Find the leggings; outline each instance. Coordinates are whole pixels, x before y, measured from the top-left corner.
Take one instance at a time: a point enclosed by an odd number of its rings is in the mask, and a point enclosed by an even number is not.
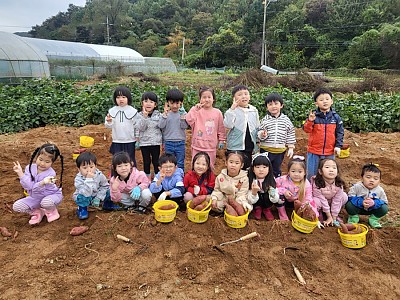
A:
[[[151,146],[142,146],[140,147],[143,159],[144,171],[146,175],[150,175],[150,170],[151,162],[153,165],[154,174],[156,174],[159,170],[159,164],[158,164],[160,153],[160,145],[153,145]]]

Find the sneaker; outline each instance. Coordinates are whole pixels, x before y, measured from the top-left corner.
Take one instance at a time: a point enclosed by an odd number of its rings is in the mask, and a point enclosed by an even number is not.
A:
[[[347,223],[357,224],[359,221],[359,216],[357,215],[349,215],[348,218]]]
[[[132,210],[136,213],[142,214],[146,214],[147,210],[147,208],[143,206],[140,206],[140,205]]]
[[[109,200],[108,201],[104,201],[102,207],[103,210],[108,211],[120,210],[123,208],[120,205],[116,204],[113,202]]]

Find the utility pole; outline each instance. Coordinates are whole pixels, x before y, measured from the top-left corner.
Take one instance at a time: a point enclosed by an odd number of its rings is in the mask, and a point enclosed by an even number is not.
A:
[[[109,26],[115,25],[114,24],[109,23],[109,19],[107,14],[106,21],[106,23],[99,23],[102,24],[106,25],[107,39],[107,45],[110,45],[110,33]]]
[[[185,51],[185,37],[183,37],[182,50],[182,63],[183,63]]]
[[[264,4],[263,23],[263,31],[262,42],[261,61],[261,66],[265,65],[266,63],[266,12],[268,5],[272,2],[277,2],[277,0],[264,0],[263,4]]]

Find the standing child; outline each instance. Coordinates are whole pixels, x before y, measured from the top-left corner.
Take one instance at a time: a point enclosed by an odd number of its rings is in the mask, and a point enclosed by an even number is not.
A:
[[[76,162],[78,173],[75,177],[74,184],[76,189],[73,195],[73,198],[78,207],[76,212],[79,219],[83,220],[88,218],[88,206],[92,205],[97,208],[100,208],[100,203],[110,201],[109,183],[106,177],[97,167],[97,158],[92,152],[83,152],[77,157]]]
[[[310,183],[306,177],[306,165],[304,157],[296,155],[288,162],[288,174],[281,176],[276,179],[276,183],[280,199],[284,201],[285,206],[278,209],[280,220],[288,220],[288,217],[286,213],[285,207],[292,208],[294,207],[294,201],[297,200],[304,204],[308,202],[311,206],[317,217],[318,213],[316,205],[312,197],[312,188]]]
[[[308,118],[303,126],[304,131],[309,134],[307,152],[307,178],[309,179],[317,173],[317,168],[319,160],[323,158],[329,158],[334,159],[334,154],[340,155],[340,150],[343,144],[344,129],[342,120],[340,117],[331,107],[333,103],[331,91],[325,88],[321,88],[315,92],[313,98],[317,107],[317,110],[311,111]]]
[[[183,200],[183,196],[185,191],[183,180],[184,174],[183,170],[177,166],[177,160],[174,154],[168,153],[164,153],[160,156],[159,163],[159,168],[160,170],[150,185],[150,190],[154,195],[157,200],[162,200],[169,199],[175,201],[180,207],[183,211],[185,209]]]
[[[183,93],[177,89],[172,89],[167,92],[166,97],[166,102],[164,108],[164,113],[163,113],[159,123],[159,126],[162,131],[162,136],[165,148],[165,152],[167,152],[175,155],[177,162],[178,167],[184,170],[185,154],[186,132],[188,125],[185,119],[186,113],[180,110],[184,97]]]
[[[268,153],[268,157],[272,165],[273,173],[276,178],[281,176],[281,165],[283,161],[285,152],[288,148],[287,155],[291,159],[294,150],[296,141],[295,134],[295,129],[291,121],[285,114],[281,113],[283,106],[283,100],[282,96],[276,93],[272,93],[265,98],[265,105],[267,109],[267,114],[261,121],[260,127],[258,133],[258,137],[260,141],[260,153],[266,152]]]
[[[351,187],[348,194],[349,200],[346,204],[346,209],[349,215],[348,223],[359,223],[359,214],[364,215],[370,215],[368,222],[372,228],[380,228],[383,226],[379,223],[379,219],[386,215],[389,209],[388,206],[388,199],[383,189],[380,185],[381,176],[381,172],[377,165],[371,163],[363,166],[361,174],[362,180]]]
[[[131,106],[132,102],[132,97],[130,91],[127,87],[119,86],[114,90],[113,98],[115,106],[110,109],[105,119],[105,128],[112,128],[112,143],[109,151],[114,155],[115,154],[122,151],[127,152],[130,156],[135,166],[136,166],[135,153],[135,145],[136,141],[135,130],[135,123],[138,117],[136,109]]]
[[[138,122],[137,127],[139,134],[140,147],[143,159],[144,171],[151,182],[151,174],[150,169],[152,163],[154,174],[158,172],[158,162],[160,154],[160,147],[162,143],[162,133],[159,124],[161,117],[161,113],[157,110],[158,98],[156,94],[152,92],[145,92],[142,96],[142,112],[138,113],[140,118]]]
[[[185,203],[191,200],[195,197],[201,195],[207,195],[211,194],[214,189],[215,183],[215,176],[211,168],[210,156],[206,152],[200,151],[193,157],[192,166],[192,170],[187,172],[184,177],[184,185],[186,192],[184,195],[184,199]]]
[[[252,153],[257,151],[257,131],[260,124],[258,110],[253,106],[249,104],[250,98],[250,94],[248,88],[242,85],[239,85],[234,87],[232,92],[233,102],[230,108],[225,112],[224,119],[224,126],[229,130],[227,136],[227,150],[232,151],[241,151],[244,155],[244,164],[243,168],[246,169],[250,166]]]
[[[13,205],[13,210],[17,212],[26,213],[32,215],[28,223],[32,225],[39,224],[46,214],[48,223],[57,220],[60,216],[58,212],[57,207],[61,202],[63,198],[62,191],[63,157],[55,144],[44,144],[33,152],[29,165],[25,169],[24,173],[19,162],[14,162],[13,169],[19,177],[21,184],[28,194],[27,197],[17,200]],[[59,156],[61,163],[60,187],[55,184],[55,180],[56,173],[52,166]],[[36,159],[34,164],[32,161]]]
[[[268,222],[274,220],[274,217],[271,211],[272,206],[275,204],[278,210],[284,207],[283,201],[280,201],[278,192],[276,189],[276,184],[272,169],[272,165],[267,153],[261,153],[254,156],[250,167],[248,173],[250,187],[248,194],[248,200],[250,204],[253,204],[253,213],[255,219],[260,220],[263,213]]]
[[[134,165],[128,153],[124,152],[120,152],[113,155],[112,162],[112,175],[110,182],[111,190],[110,188],[111,200],[115,203],[121,203],[124,209],[132,210],[139,213],[145,213],[148,206],[151,200],[152,194],[148,188],[149,184],[149,181],[146,175],[143,171],[139,171]]]
[[[200,103],[199,103],[192,107],[186,116],[186,121],[192,129],[192,144],[191,148],[192,156],[193,158],[198,152],[203,151],[209,153],[212,169],[214,167],[216,156],[216,148],[223,149],[226,137],[225,128],[223,122],[223,116],[220,110],[212,106],[215,100],[215,93],[213,89],[209,87],[201,87],[199,90]]]
[[[339,167],[334,159],[326,158],[319,161],[317,175],[311,178],[312,190],[312,194],[318,209],[321,223],[323,221],[323,225],[326,226],[331,225],[340,226],[339,223],[343,221],[338,216],[341,209],[346,203],[348,199],[346,193],[344,192],[345,186],[345,182],[340,176]],[[325,221],[322,220],[323,216],[322,212],[326,215],[327,219]]]
[[[216,178],[214,190],[211,195],[212,201],[212,210],[219,212],[223,212],[227,202],[231,199],[242,205],[245,211],[252,211],[252,205],[248,202],[247,195],[249,188],[249,183],[247,173],[248,171],[242,170],[244,162],[243,153],[240,151],[226,151],[226,168],[222,169],[220,174]]]

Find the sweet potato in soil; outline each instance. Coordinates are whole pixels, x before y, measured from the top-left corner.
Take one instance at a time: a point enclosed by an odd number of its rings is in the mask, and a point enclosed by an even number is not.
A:
[[[278,221],[254,220],[250,214],[248,223],[244,229],[234,229],[227,226],[222,216],[210,215],[206,223],[198,224],[188,221],[186,212],[179,211],[173,222],[166,224],[155,222],[154,215],[120,212],[89,211],[89,218],[83,221],[77,220],[75,203],[71,201],[77,169],[72,157],[73,150],[79,147],[79,135],[88,135],[95,138],[94,147],[87,149],[96,155],[98,168],[108,177],[111,156],[108,151],[111,141],[111,132],[101,125],[78,128],[47,126],[16,134],[1,135],[0,170],[0,225],[19,232],[18,239],[0,238],[0,299],[14,300],[21,299],[143,299],[148,300],[171,299],[228,299],[233,300],[262,299],[331,300],[400,299],[400,227],[395,227],[400,211],[400,201],[396,201],[400,187],[400,169],[392,166],[400,166],[400,133],[385,134],[369,133],[356,134],[346,131],[345,142],[351,145],[351,154],[349,158],[337,160],[342,170],[342,176],[349,186],[360,180],[361,165],[372,161],[379,164],[382,171],[382,184],[389,199],[390,211],[382,221],[385,226],[380,230],[371,230],[367,237],[367,246],[360,250],[354,250],[343,247],[335,226],[315,231],[311,234],[303,234],[293,229],[290,222]],[[33,150],[47,141],[53,142],[59,147],[64,158],[63,189],[64,199],[58,208],[61,218],[49,224],[45,218],[37,227],[28,225],[29,215],[12,212],[12,204],[23,196],[23,190],[13,169],[13,161],[19,161],[24,168],[28,164]],[[260,233],[262,237],[224,246],[224,254],[211,247],[226,241],[235,240],[253,231]],[[300,129],[296,129],[296,154],[306,155],[307,135]],[[91,228],[84,234],[75,238],[69,235],[70,228],[83,225]],[[224,150],[217,150],[216,175],[224,166]],[[185,170],[191,170],[190,135],[188,131]],[[291,263],[297,266],[307,283],[304,287],[297,282]],[[129,237],[133,243],[121,243],[114,237],[119,234]],[[138,169],[143,170],[141,151],[136,151]],[[61,165],[58,158],[53,167],[60,179]],[[360,223],[368,224],[367,217],[360,216]],[[281,170],[286,173],[287,157]],[[341,217],[346,221],[348,215],[341,213]],[[98,284],[106,287],[97,291]],[[278,220],[277,211],[273,208],[273,213]],[[285,249],[292,246],[300,250]]]

